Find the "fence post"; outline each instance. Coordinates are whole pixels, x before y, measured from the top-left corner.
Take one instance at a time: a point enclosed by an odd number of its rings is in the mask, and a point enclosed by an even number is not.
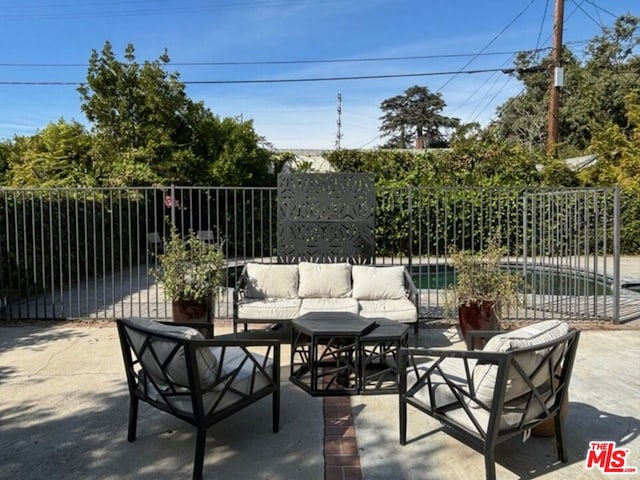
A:
[[[170,212],[171,224],[172,228],[176,228],[175,215],[175,205],[176,201],[175,192],[175,185],[171,183],[170,190],[171,201],[170,204]]]
[[[412,263],[413,239],[413,210],[412,187],[410,184],[408,187],[408,220],[409,232],[408,259],[408,265],[409,271],[411,271]]]
[[[618,324],[620,320],[620,240],[620,187],[616,186],[614,190],[614,272],[614,277],[613,281],[614,289],[613,293],[614,297],[613,314],[613,323]]]

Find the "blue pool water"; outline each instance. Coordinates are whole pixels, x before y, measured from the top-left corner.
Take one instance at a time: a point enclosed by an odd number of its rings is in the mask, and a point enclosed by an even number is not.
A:
[[[600,275],[595,276],[584,271],[561,268],[539,268],[535,270],[529,268],[525,276],[525,283],[534,289],[536,293],[542,295],[568,295],[572,296],[611,295],[612,291],[609,280]],[[411,274],[414,282],[419,289],[443,289],[456,283],[456,275],[454,270],[450,265],[431,264],[427,265],[412,265]],[[521,271],[522,267],[514,264],[511,268],[514,272]]]

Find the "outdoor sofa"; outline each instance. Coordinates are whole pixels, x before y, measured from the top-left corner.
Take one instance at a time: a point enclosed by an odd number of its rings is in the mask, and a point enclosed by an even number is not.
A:
[[[399,437],[402,445],[407,444],[408,406],[413,407],[410,414],[424,413],[434,418],[454,432],[478,444],[484,452],[486,479],[495,479],[495,449],[498,444],[516,436],[522,436],[525,442],[532,430],[551,422],[558,460],[567,463],[564,427],[564,420],[568,406],[568,392],[580,331],[570,329],[568,323],[557,320],[545,320],[508,332],[473,331],[469,333],[482,340],[489,339],[482,350],[473,351],[446,349],[409,348],[400,350],[399,361],[400,383],[399,411],[400,427]],[[469,341],[468,345],[474,346],[475,341]]]
[[[243,324],[246,330],[249,323],[285,323],[309,312],[348,312],[367,318],[384,318],[413,325],[417,334],[418,326],[419,293],[405,266],[353,265],[349,263],[324,263],[302,262],[298,264],[271,264],[251,262],[245,265],[234,289],[233,316],[234,334],[239,324]]]

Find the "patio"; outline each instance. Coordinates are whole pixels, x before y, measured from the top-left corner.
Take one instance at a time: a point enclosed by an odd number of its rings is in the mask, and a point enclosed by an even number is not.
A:
[[[196,430],[190,426],[143,405],[140,409],[138,439],[132,445],[126,441],[128,395],[114,321],[94,321],[86,322],[25,322],[0,328],[0,381],[3,401],[0,410],[0,478],[59,479],[190,478]],[[438,423],[423,415],[410,415],[409,442],[404,448],[398,444],[397,395],[350,396],[354,428],[349,428],[349,415],[337,408],[324,408],[324,399],[310,396],[289,382],[289,342],[287,329],[277,332],[283,340],[281,430],[275,435],[270,430],[270,401],[259,402],[209,430],[204,470],[205,478],[319,479],[344,478],[384,479],[447,478],[484,479],[483,455],[442,431]],[[640,467],[640,372],[637,367],[640,350],[640,331],[635,321],[624,326],[583,331],[570,388],[570,409],[566,422],[569,463],[556,464],[553,439],[531,437],[524,444],[516,439],[497,448],[497,473],[500,478],[606,478],[599,469],[586,470],[585,460],[590,441],[611,441],[628,450],[626,466]],[[421,345],[463,348],[455,329],[421,328],[419,341]],[[325,440],[325,421],[329,432],[355,433],[357,447],[346,437],[342,449]],[[232,331],[229,321],[216,323],[216,336]],[[343,478],[339,464],[356,466]]]

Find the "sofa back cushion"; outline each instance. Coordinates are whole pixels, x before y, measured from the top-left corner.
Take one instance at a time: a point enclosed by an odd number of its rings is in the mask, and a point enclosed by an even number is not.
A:
[[[361,300],[391,300],[400,299],[406,297],[404,282],[404,266],[377,267],[373,266],[355,265],[352,267],[353,287],[352,297]]]
[[[298,265],[292,265],[249,263],[246,266],[247,282],[245,290],[246,297],[251,298],[297,298],[298,292]]]
[[[567,323],[559,320],[548,320],[535,323],[525,327],[494,336],[486,344],[483,351],[500,352],[506,352],[543,344],[557,339],[569,333],[569,327]],[[490,405],[492,401],[498,370],[498,365],[478,362],[474,368],[473,375],[477,398]],[[531,390],[517,370],[509,365],[505,395],[505,403],[526,393]],[[543,357],[549,353],[546,349],[529,352],[515,353],[513,359],[520,365],[527,376],[531,376],[539,365]],[[534,377],[532,382],[534,386],[539,387],[549,379],[549,369],[542,368]],[[559,351],[553,359],[554,364],[563,352]]]
[[[348,263],[322,263],[300,262],[299,267],[299,284],[298,295],[302,298],[342,298],[351,296],[352,287],[351,284],[351,270],[352,266]]]

